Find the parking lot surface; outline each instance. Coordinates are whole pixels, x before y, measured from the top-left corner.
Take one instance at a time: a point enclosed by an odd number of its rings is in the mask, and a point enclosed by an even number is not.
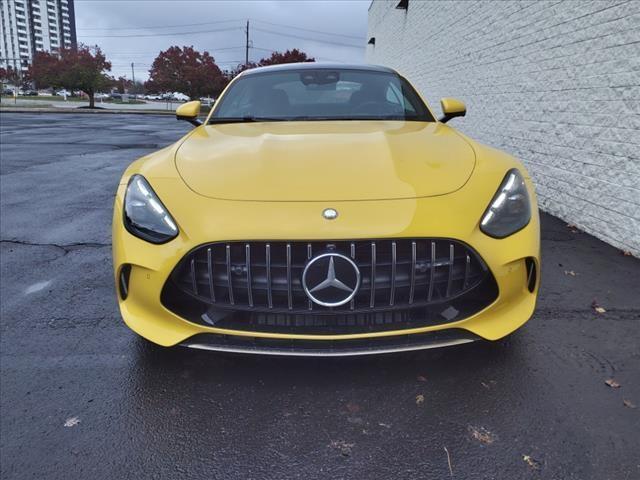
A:
[[[1,121],[0,206],[1,247],[0,396],[0,465],[2,478],[93,479],[107,478],[370,479],[639,479],[640,471],[640,262],[546,214],[542,218],[543,279],[537,312],[529,323],[504,343],[480,343],[418,353],[344,359],[312,359],[239,356],[149,346],[123,325],[117,308],[111,270],[110,230],[113,196],[121,173],[131,161],[174,141],[191,126],[162,116],[21,114],[2,113]]]

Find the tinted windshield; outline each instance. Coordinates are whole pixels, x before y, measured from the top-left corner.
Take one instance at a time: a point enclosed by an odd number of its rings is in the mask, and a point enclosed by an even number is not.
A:
[[[316,120],[372,120],[387,119],[396,120],[435,121],[413,88],[401,77],[395,73],[363,70],[337,69],[300,69],[294,70],[248,74],[237,79],[222,96],[209,121],[223,124],[225,119],[239,121]]]

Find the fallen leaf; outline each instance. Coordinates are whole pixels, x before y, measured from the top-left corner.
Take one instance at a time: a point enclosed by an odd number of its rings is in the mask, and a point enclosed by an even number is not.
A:
[[[637,407],[636,406],[634,403],[627,399],[625,399],[624,398],[623,403],[625,407],[633,409]]]
[[[421,382],[425,382],[427,381],[426,377],[422,375],[418,375],[416,379],[417,379],[417,381]]]
[[[64,427],[73,427],[80,423],[80,419],[77,417],[71,417],[66,420],[64,424]]]
[[[486,429],[482,427],[469,426],[468,428],[471,435],[474,439],[484,444],[488,445],[492,444],[495,440],[495,436],[491,432]]]
[[[416,405],[420,405],[424,403],[425,398],[423,394],[418,394],[420,395],[417,395],[415,400],[416,404]]]
[[[626,250],[624,250],[623,253],[624,256],[632,256],[632,253],[630,251]]]
[[[344,456],[348,456],[350,455],[352,450],[355,445],[354,443],[348,443],[342,440],[336,440],[331,442],[329,446],[329,447],[340,451],[340,453]]]
[[[539,462],[532,458],[531,456],[527,455],[523,455],[523,460],[533,469],[538,469],[539,467]]]
[[[593,300],[591,306],[594,310],[596,313],[601,314],[606,313],[606,309],[599,305],[596,300]]]
[[[565,270],[564,273],[565,275],[576,276],[577,274],[572,270]]]
[[[350,413],[358,413],[360,410],[361,409],[359,405],[351,402],[349,402],[346,404],[346,408],[349,412]]]
[[[381,423],[378,423],[378,425],[388,429],[392,427],[391,426],[390,424],[383,423],[379,422]]]
[[[606,381],[605,379],[605,384],[612,388],[616,388],[616,389],[621,387],[621,384],[620,384],[616,381],[613,379],[607,379]]]

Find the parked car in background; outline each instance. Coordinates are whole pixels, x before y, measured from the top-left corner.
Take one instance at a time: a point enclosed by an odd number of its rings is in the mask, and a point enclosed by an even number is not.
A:
[[[204,104],[208,106],[210,106],[214,104],[216,100],[215,98],[209,97],[200,97],[200,99],[199,100]]]
[[[71,96],[72,94],[73,93],[65,89],[60,89],[62,90],[56,91],[54,95],[59,96]]]
[[[149,100],[162,100],[162,96],[157,94],[146,94],[148,95],[144,95],[144,99]]]
[[[189,101],[190,97],[182,93],[178,92],[168,92],[161,95],[161,99],[165,100],[184,101]]]
[[[26,90],[23,90],[19,91],[19,95],[24,96],[37,96],[38,94],[39,93],[35,90],[31,90],[30,89]]]
[[[106,93],[98,92],[100,93],[95,93],[94,98],[97,99],[101,99],[103,100],[111,98],[111,95]]]

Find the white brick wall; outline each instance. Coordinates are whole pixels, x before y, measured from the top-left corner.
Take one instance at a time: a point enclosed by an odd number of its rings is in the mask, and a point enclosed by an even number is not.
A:
[[[440,113],[439,99],[447,96],[459,98],[468,105],[466,118],[452,120],[451,124],[475,139],[506,151],[523,160],[535,182],[541,208],[620,248],[640,256],[640,0],[622,1],[409,1],[408,11],[396,9],[397,1],[374,0],[369,10],[369,37],[375,37],[375,46],[367,46],[367,62],[395,67],[418,88],[436,112]]]

